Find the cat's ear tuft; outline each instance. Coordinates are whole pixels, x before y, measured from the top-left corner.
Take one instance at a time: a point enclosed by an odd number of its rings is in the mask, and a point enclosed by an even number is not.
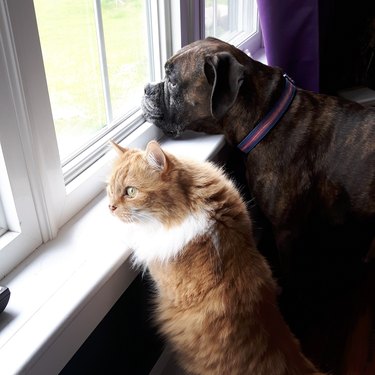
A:
[[[118,144],[111,140],[110,143],[114,149],[118,154],[119,155],[121,156],[126,150],[126,149],[122,147]]]
[[[158,142],[154,141],[150,141],[147,146],[146,149],[146,159],[150,166],[160,171],[164,171],[166,169],[167,165],[167,160],[165,155]]]

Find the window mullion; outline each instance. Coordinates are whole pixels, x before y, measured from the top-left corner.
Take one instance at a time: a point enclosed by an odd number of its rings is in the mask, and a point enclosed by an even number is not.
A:
[[[102,13],[101,6],[101,0],[94,0],[94,8],[96,25],[98,46],[100,63],[101,73],[105,104],[106,112],[107,126],[113,119],[112,107],[111,100],[110,87],[107,62],[105,45],[105,41],[103,23]]]
[[[159,50],[160,70],[160,80],[164,75],[164,65],[166,61],[172,54],[172,43],[170,31],[171,31],[171,19],[170,21],[171,13],[171,8],[169,3],[165,0],[157,0],[157,23],[159,31],[159,38],[156,45]]]
[[[236,29],[237,25],[241,25],[242,26],[243,22],[239,22],[238,17],[238,15],[242,14],[242,11],[241,13],[237,10],[239,10],[238,5],[239,7],[239,2],[230,1],[228,5],[229,9],[229,31],[231,32]],[[242,19],[244,18],[242,17],[241,17]]]
[[[158,28],[154,29],[153,25],[154,25],[152,14],[152,2],[151,0],[147,0],[146,3],[146,17],[148,21],[147,24],[147,33],[148,47],[149,69],[149,75],[150,81],[154,81],[156,80],[155,75],[155,71],[156,71],[155,67],[156,65],[155,61],[155,57],[157,58],[159,56],[155,56],[154,47],[154,40],[155,34],[156,32],[158,37]]]
[[[213,34],[216,35],[217,31],[217,10],[218,12],[217,5],[217,0],[213,0],[213,11],[212,9],[213,17]]]
[[[160,14],[159,1],[151,0],[147,0],[147,6],[146,4],[148,23],[149,48],[150,68],[150,81],[160,80],[163,75],[163,53],[160,41],[161,39],[161,33],[162,31],[160,23]]]

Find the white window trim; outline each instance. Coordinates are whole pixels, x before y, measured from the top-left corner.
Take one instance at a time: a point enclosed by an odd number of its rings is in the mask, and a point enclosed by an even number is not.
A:
[[[42,242],[42,235],[35,211],[34,201],[27,199],[33,195],[33,183],[37,184],[37,176],[29,175],[29,166],[35,161],[26,157],[25,150],[33,147],[21,130],[22,126],[27,117],[23,109],[23,98],[19,89],[17,78],[18,68],[12,52],[12,38],[6,26],[8,21],[5,3],[0,2],[0,85],[1,89],[0,98],[0,111],[1,121],[9,126],[0,126],[0,140],[8,140],[1,144],[3,159],[1,163],[1,172],[8,174],[0,176],[0,185],[3,207],[8,224],[8,232],[0,238],[3,259],[0,265],[0,280],[6,271],[23,259]],[[13,200],[13,195],[23,197],[23,199]],[[41,196],[35,191],[35,201]],[[14,214],[17,209],[18,217]]]
[[[35,20],[25,15],[33,14],[32,5],[32,0],[22,1],[2,1],[1,15],[4,26],[2,32],[8,37],[4,42],[11,88],[18,123],[19,136],[22,142],[28,174],[41,228],[43,240],[47,240],[57,235],[58,223],[56,219],[62,206],[56,196],[63,194],[62,171],[55,166],[60,164],[56,138],[52,128],[48,126],[52,121],[52,114],[49,107],[42,104],[49,103],[47,87],[43,66],[42,55],[34,52],[40,50],[39,40]],[[14,32],[9,34],[10,29]]]
[[[39,112],[32,109],[40,107],[40,99],[31,95],[35,87],[43,95],[48,96],[44,74],[41,68],[41,54],[36,30],[32,20],[21,17],[12,18],[10,14],[17,14],[16,9],[32,6],[32,0],[14,0],[0,2],[0,35],[6,35],[8,39],[0,41],[0,73],[2,62],[9,76],[0,75],[0,84],[7,83],[10,95],[3,103],[17,129],[11,136],[22,138],[23,150],[8,144],[3,145],[3,153],[23,160],[23,169],[15,171],[9,165],[9,173],[18,173],[14,178],[21,182],[11,189],[28,189],[35,199],[38,213],[32,220],[41,225],[41,230],[36,227],[30,231],[30,244],[34,248],[43,241],[49,241],[40,247],[4,279],[0,283],[8,286],[12,293],[8,307],[0,317],[0,356],[2,360],[1,373],[12,374],[27,370],[27,374],[57,373],[65,364],[110,309],[134,278],[136,273],[130,268],[127,260],[129,253],[115,228],[119,224],[106,214],[106,200],[103,190],[113,155],[109,153],[95,163],[68,186],[67,191],[57,191],[48,181],[63,180],[63,174],[52,168],[58,157],[54,134],[47,135],[51,145],[40,144],[41,133],[48,134],[50,130],[36,127],[40,121],[51,121],[52,115],[48,107]],[[202,135],[192,140],[165,141],[165,146],[175,153],[194,154],[202,160],[212,157],[224,143],[222,136],[208,136]],[[143,148],[149,140],[161,138],[161,131],[146,122],[124,140],[124,145]],[[17,24],[21,33],[23,26],[31,35],[27,44],[17,32],[14,36],[4,33],[4,21]],[[169,50],[159,52],[161,56],[167,56],[178,49],[184,31],[172,33]],[[161,13],[165,6],[171,14],[186,2],[156,1]],[[36,50],[40,51],[23,63],[23,54]],[[172,17],[172,27],[176,27],[176,17]],[[168,26],[159,33],[167,35]],[[245,44],[244,49],[256,48]],[[19,216],[21,222],[29,219]],[[77,212],[77,206],[85,207]],[[20,224],[13,220],[15,228]],[[44,81],[40,87],[35,83]],[[0,136],[5,130],[0,128]],[[6,4],[13,10],[8,11]],[[196,150],[201,150],[200,157]]]

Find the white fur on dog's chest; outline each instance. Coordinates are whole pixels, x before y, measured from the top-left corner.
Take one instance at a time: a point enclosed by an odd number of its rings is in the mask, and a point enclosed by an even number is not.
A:
[[[166,262],[176,256],[189,242],[197,237],[206,233],[210,230],[212,223],[205,212],[201,212],[196,214],[188,216],[183,222],[178,225],[168,228],[156,221],[148,223],[134,223],[125,225],[125,238],[126,242],[133,251],[134,264],[146,266],[151,262],[156,260],[162,262]]]

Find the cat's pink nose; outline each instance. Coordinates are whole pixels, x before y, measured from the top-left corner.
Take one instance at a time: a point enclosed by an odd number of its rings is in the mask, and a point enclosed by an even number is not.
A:
[[[117,206],[113,205],[109,205],[109,208],[112,212],[116,210],[117,208]]]

